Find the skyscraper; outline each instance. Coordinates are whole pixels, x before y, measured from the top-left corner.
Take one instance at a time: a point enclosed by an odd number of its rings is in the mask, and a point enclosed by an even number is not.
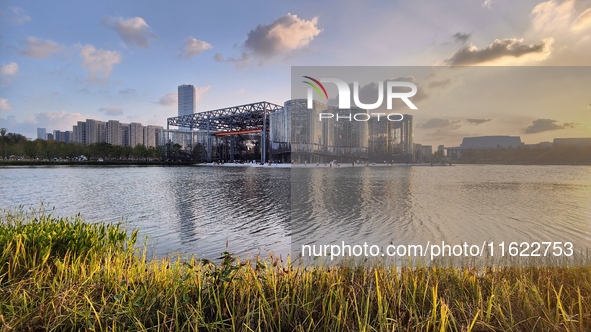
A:
[[[47,140],[46,128],[37,128],[37,139]]]
[[[178,88],[178,115],[180,116],[185,115],[189,115],[195,113],[196,109],[196,88],[192,85],[179,85]]]

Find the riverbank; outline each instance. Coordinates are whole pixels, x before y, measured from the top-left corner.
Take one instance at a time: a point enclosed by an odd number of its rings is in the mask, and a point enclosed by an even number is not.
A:
[[[65,219],[34,211],[26,213],[18,211],[0,213],[0,320],[3,330],[112,330],[223,331],[227,330],[248,331],[359,331],[363,330],[394,331],[506,331],[586,331],[591,324],[591,268],[454,268],[424,267],[400,269],[384,267],[368,268],[340,267],[295,267],[288,259],[271,256],[242,261],[226,251],[217,262],[175,257],[152,259],[146,257],[145,251],[135,249],[137,232],[127,232],[119,225],[90,224],[77,217]]]
[[[55,161],[15,160],[0,160],[0,167],[7,166],[54,166],[58,165],[77,166],[103,166],[107,165],[126,166],[190,166],[194,165],[194,161],[163,161],[151,160],[110,160],[100,161],[96,160],[84,161]]]
[[[206,163],[196,164],[196,166],[207,167],[248,167],[267,168],[271,167],[276,168],[348,168],[355,167],[359,168],[364,167],[398,167],[421,166],[452,166],[452,164],[440,164],[418,163],[354,163],[301,163],[296,164],[284,163],[233,163],[230,162],[226,163]]]

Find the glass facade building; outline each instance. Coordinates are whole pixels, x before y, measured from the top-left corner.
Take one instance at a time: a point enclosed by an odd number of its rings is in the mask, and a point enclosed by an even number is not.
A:
[[[192,85],[179,85],[178,88],[178,116],[188,115],[192,114],[196,112],[196,88]]]

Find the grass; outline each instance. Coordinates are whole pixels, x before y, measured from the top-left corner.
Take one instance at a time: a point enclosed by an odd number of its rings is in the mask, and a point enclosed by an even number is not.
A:
[[[63,219],[39,211],[25,212],[21,211],[0,213],[0,330],[5,331],[42,330],[65,331],[95,330],[122,331],[460,331],[589,331],[591,326],[591,268],[543,268],[539,267],[465,268],[421,267],[410,268],[380,267],[368,268],[344,267],[297,267],[289,261],[273,256],[242,261],[225,251],[217,263],[205,260],[169,258],[148,259],[144,250],[135,248],[137,232],[128,233],[119,225],[85,223],[79,216]]]

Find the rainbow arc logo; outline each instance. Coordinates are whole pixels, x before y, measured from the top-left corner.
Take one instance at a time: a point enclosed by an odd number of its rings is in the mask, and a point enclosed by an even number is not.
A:
[[[307,81],[301,81],[306,84],[307,84],[313,88],[318,94],[321,99],[324,96],[328,101],[328,95],[326,90],[324,86],[320,81],[313,78],[309,76],[302,76],[305,78],[310,80],[314,82],[314,83]]]

